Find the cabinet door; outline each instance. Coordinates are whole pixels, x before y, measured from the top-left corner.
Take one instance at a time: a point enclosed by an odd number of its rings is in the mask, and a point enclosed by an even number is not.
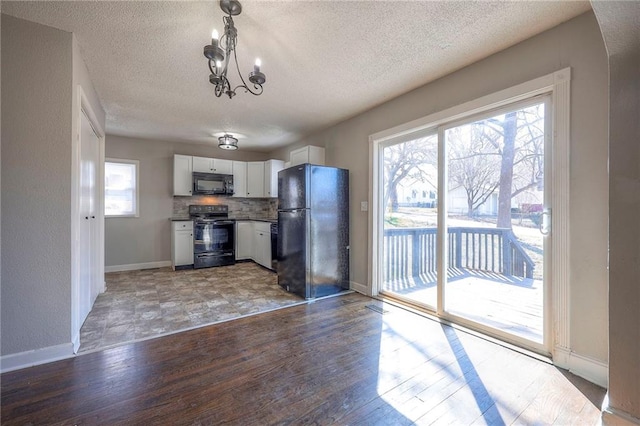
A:
[[[240,260],[252,258],[252,252],[254,244],[253,242],[254,234],[253,222],[247,221],[238,221],[236,224],[236,259]]]
[[[232,172],[234,180],[234,193],[233,197],[247,197],[247,163],[242,161],[233,161],[232,168]]]
[[[260,230],[256,230],[254,233],[255,237],[254,248],[254,261],[259,264],[265,267],[270,268],[271,259],[270,246],[270,234]]]
[[[247,197],[258,198],[264,197],[264,162],[247,162]]]
[[[193,172],[212,173],[213,171],[212,158],[199,157],[193,156]]]
[[[173,178],[174,196],[192,196],[192,157],[183,155],[174,155],[174,174]]]
[[[309,161],[308,148],[304,147],[290,152],[290,162],[291,166],[293,166],[306,163]]]
[[[269,160],[265,162],[265,172],[264,176],[265,192],[265,196],[267,197],[278,198],[278,172],[284,168],[284,162],[280,160]]]
[[[290,166],[307,163],[318,165],[325,165],[325,149],[321,147],[312,146],[310,145],[290,152]]]
[[[212,159],[212,172],[219,174],[233,174],[233,160],[217,159]]]
[[[176,231],[174,234],[175,243],[174,241],[174,266],[188,265],[193,264],[193,253],[194,249],[193,244],[193,236],[192,231]]]

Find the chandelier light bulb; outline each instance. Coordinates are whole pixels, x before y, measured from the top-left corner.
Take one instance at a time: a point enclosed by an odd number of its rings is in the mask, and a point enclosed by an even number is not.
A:
[[[220,61],[216,61],[216,66],[217,68],[221,68],[222,67],[222,63]]]
[[[217,30],[215,29],[213,29],[212,32],[212,38],[213,40],[217,40],[219,39],[219,35]]]

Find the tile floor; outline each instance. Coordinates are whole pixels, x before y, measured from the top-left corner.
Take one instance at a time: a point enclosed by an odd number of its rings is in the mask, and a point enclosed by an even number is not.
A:
[[[251,262],[245,262],[230,266],[192,270],[174,271],[170,268],[165,268],[109,273],[105,275],[107,290],[99,296],[81,329],[80,338],[81,344],[79,352],[101,349],[134,340],[152,337],[205,325],[246,315],[306,302],[300,298],[285,291],[277,285],[277,275]]]

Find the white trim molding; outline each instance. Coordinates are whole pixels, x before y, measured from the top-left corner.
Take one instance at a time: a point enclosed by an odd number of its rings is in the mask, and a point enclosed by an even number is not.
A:
[[[606,388],[608,387],[608,364],[598,360],[580,355],[574,352],[556,348],[553,360],[554,365],[564,368],[574,374],[600,386]]]
[[[553,143],[552,168],[553,187],[551,196],[552,200],[552,223],[551,256],[552,260],[551,277],[552,312],[553,346],[554,364],[570,369],[571,364],[567,365],[563,364],[565,356],[555,357],[556,353],[566,353],[571,351],[570,330],[570,254],[569,211],[570,199],[569,195],[570,179],[570,69],[566,68],[553,74],[553,84],[552,101],[553,105],[552,130],[554,138]]]
[[[143,263],[133,264],[118,265],[108,266],[105,267],[105,272],[113,272],[130,271],[137,270],[152,269],[172,266],[172,262],[170,261],[160,261]]]
[[[59,345],[7,355],[0,357],[0,373],[2,373],[30,367],[60,360],[71,358],[75,356],[72,343],[68,343]]]
[[[632,416],[609,405],[609,398],[608,393],[604,399],[601,411],[601,423],[606,426],[640,426],[640,419]]]
[[[367,296],[370,296],[369,289],[367,285],[359,283],[354,281],[350,281],[350,289]]]

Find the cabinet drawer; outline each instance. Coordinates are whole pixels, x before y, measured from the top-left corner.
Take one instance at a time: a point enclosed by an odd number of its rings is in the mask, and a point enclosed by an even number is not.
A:
[[[193,222],[191,221],[173,221],[172,224],[173,231],[193,231]]]
[[[270,222],[255,221],[254,224],[254,229],[255,231],[259,231],[268,234],[270,234]]]

